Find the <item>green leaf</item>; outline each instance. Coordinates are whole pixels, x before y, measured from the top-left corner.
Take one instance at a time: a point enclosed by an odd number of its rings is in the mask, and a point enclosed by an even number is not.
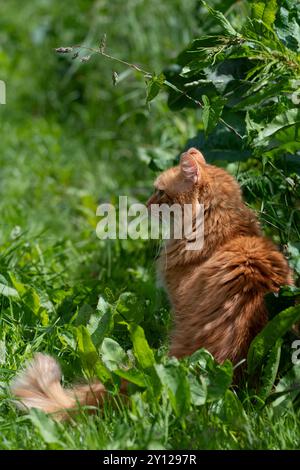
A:
[[[260,20],[268,26],[271,27],[276,19],[276,15],[278,7],[277,4],[277,0],[253,0],[251,1],[252,7],[252,14],[251,16],[253,19]]]
[[[141,307],[141,303],[138,300],[136,295],[130,292],[123,292],[119,297],[116,306],[116,311],[123,317],[124,317],[127,322],[140,323],[143,319],[143,312]]]
[[[205,133],[207,136],[207,132],[209,124],[210,107],[210,103],[208,98],[206,95],[202,95],[203,106],[202,115],[202,119]]]
[[[4,284],[0,283],[0,295],[2,295],[6,297],[12,297],[19,298],[19,295],[17,290]]]
[[[64,347],[68,346],[74,351],[75,351],[77,346],[76,339],[76,328],[74,328],[70,327],[70,330],[66,329],[65,329],[62,331],[58,330],[57,335],[63,346]]]
[[[58,449],[63,447],[63,444],[60,439],[60,435],[57,423],[43,412],[38,409],[34,408],[30,410],[30,417],[31,421],[35,427],[46,444],[47,444],[53,449]]]
[[[254,145],[262,145],[266,139],[272,136],[281,130],[293,126],[300,125],[300,108],[292,108],[278,115],[259,132],[257,136],[254,140]]]
[[[162,74],[158,75],[153,75],[147,84],[147,93],[146,102],[148,103],[154,99],[158,94],[163,87],[164,85],[165,76]]]
[[[263,106],[266,102],[277,94],[279,86],[284,86],[284,82],[283,79],[279,85],[279,80],[275,83],[270,83],[264,86],[258,90],[253,89],[256,85],[253,86],[248,89],[247,93],[242,96],[240,101],[235,105],[235,109],[238,110],[245,109],[243,110],[255,109],[259,106]],[[252,68],[245,80],[249,79],[250,72],[255,73],[255,77],[261,73],[266,73],[262,68],[266,66],[261,64],[259,66]],[[253,125],[260,130],[264,128],[264,125],[261,123],[257,123],[253,122]],[[254,69],[258,69],[256,74]],[[251,116],[248,116],[249,121]]]
[[[207,387],[207,402],[211,402],[220,399],[224,395],[226,391],[230,386],[232,382],[233,374],[233,367],[231,361],[226,361],[221,365],[214,365],[214,367],[209,369],[207,375],[204,375],[204,379],[206,383]]]
[[[278,12],[275,25],[275,29],[277,34],[280,39],[287,47],[296,52],[300,50],[300,13],[299,2],[292,1],[290,7],[286,4],[281,6]]]
[[[280,337],[270,351],[269,355],[268,355],[266,363],[263,368],[261,376],[261,386],[258,395],[264,402],[271,392],[275,382],[278,370],[281,354],[282,337],[281,339]]]
[[[87,328],[91,336],[92,341],[94,345],[98,348],[101,344],[105,336],[111,332],[113,328],[114,324],[113,317],[113,310],[112,305],[106,302],[104,298],[100,296],[98,301],[97,308],[97,313],[92,314],[88,323]]]
[[[210,101],[206,95],[202,95],[203,106],[202,113],[202,117],[204,129],[206,136],[213,131],[217,124],[222,113],[226,100],[220,96],[216,96]]]
[[[125,370],[121,369],[114,369],[113,373],[124,379],[140,387],[147,387],[149,383],[148,379],[147,378],[142,371],[139,370],[134,368],[134,369]]]
[[[294,365],[280,380],[277,385],[274,393],[270,395],[267,401],[268,405],[271,402],[273,408],[277,415],[284,413],[286,409],[290,408],[294,399],[299,395],[300,391],[300,365]]]
[[[145,369],[152,367],[155,363],[153,352],[150,347],[145,337],[144,330],[140,326],[129,324],[128,327],[133,345],[134,352],[135,356],[139,363],[142,368]]]
[[[6,363],[7,355],[6,345],[5,340],[0,340],[0,364],[4,364]]]
[[[223,14],[219,11],[215,10],[208,5],[204,0],[202,0],[202,4],[207,8],[210,13],[214,18],[222,27],[225,33],[226,33],[230,36],[238,36],[239,34],[232,26],[230,23]]]
[[[247,415],[241,402],[235,394],[234,392],[228,389],[225,392],[224,396],[216,405],[213,410],[222,421],[231,427],[238,430],[242,428],[248,424],[248,420]]]
[[[149,167],[154,171],[162,171],[168,168],[174,164],[174,153],[169,150],[164,149],[157,147],[154,148],[147,151],[147,157],[149,161],[150,159]],[[139,153],[141,156],[143,153],[140,148]]]
[[[206,402],[207,394],[207,385],[205,381],[201,375],[198,379],[194,374],[190,374],[189,373],[188,378],[190,389],[191,399],[191,403],[196,406],[201,406]]]
[[[190,357],[189,355],[188,361],[189,365],[199,365],[202,370],[205,370],[214,366],[215,361],[211,353],[205,349],[201,348],[193,353]]]
[[[296,364],[280,379],[275,389],[275,392],[282,392],[286,390],[287,389],[289,389],[295,385],[299,386],[300,382],[300,365]]]
[[[17,280],[13,274],[9,273],[12,282],[14,287],[17,291],[19,295],[21,300],[29,311],[39,318],[43,326],[48,325],[49,321],[49,317],[46,309],[42,306],[40,298],[38,294],[34,288],[30,285],[24,284]]]
[[[289,285],[287,286],[285,286],[281,287],[279,294],[280,296],[287,297],[291,297],[296,298],[300,297],[300,287]]]
[[[20,296],[22,296],[26,293],[27,287],[26,285],[17,280],[17,279],[13,273],[11,272],[9,272],[9,276],[13,285],[17,291]]]
[[[200,349],[193,354],[188,360],[189,365],[197,371],[197,366],[199,369],[198,373],[201,375],[207,389],[207,402],[212,402],[222,398],[231,384],[233,376],[233,366],[231,362],[227,360],[222,364],[218,364],[210,353],[204,349]]]
[[[105,365],[108,369],[112,371],[120,368],[123,363],[127,362],[127,357],[126,353],[120,345],[114,340],[110,338],[104,338],[102,343],[101,350],[102,359]]]
[[[281,312],[268,322],[262,331],[255,337],[250,346],[247,359],[249,373],[251,376],[261,364],[263,359],[271,349],[279,338],[281,338],[292,326],[300,317],[300,305],[296,305]]]
[[[82,325],[76,328],[78,346],[78,350],[84,370],[89,377],[97,376],[101,381],[105,382],[111,377],[109,372],[103,364],[100,359],[94,344],[93,343],[88,329]]]
[[[167,365],[159,364],[155,365],[155,369],[163,387],[167,390],[171,405],[177,417],[184,417],[186,412],[189,410],[190,402],[191,401],[190,390],[186,372],[177,360],[173,359]]]
[[[82,304],[84,305],[81,305],[75,319],[74,324],[77,326],[82,325],[80,324],[86,325],[94,311],[94,310],[91,306],[87,304]]]

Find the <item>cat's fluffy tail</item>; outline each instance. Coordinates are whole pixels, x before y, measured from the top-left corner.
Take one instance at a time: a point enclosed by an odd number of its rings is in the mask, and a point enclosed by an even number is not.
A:
[[[71,416],[74,411],[81,405],[98,406],[102,401],[106,392],[104,386],[99,382],[86,385],[78,385],[71,389],[64,389],[61,385],[61,371],[59,366],[55,359],[48,355],[37,353],[24,371],[20,372],[14,380],[11,386],[12,393],[18,399],[17,406],[22,409],[37,408],[42,410],[47,413],[53,413],[56,419],[65,419]]]

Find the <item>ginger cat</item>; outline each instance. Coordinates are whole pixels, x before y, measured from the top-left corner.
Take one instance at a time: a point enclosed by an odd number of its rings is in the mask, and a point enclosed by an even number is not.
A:
[[[207,164],[201,152],[192,148],[181,156],[180,165],[165,171],[157,179],[154,185],[157,190],[148,203],[167,203],[192,204],[198,201],[204,205],[204,243],[202,249],[197,251],[188,251],[185,246],[191,242],[184,239],[168,241],[159,259],[159,270],[163,279],[173,308],[175,319],[175,326],[171,339],[170,354],[179,357],[191,354],[202,346],[210,351],[219,362],[229,359],[235,363],[246,357],[251,341],[267,322],[267,313],[264,301],[264,295],[269,292],[277,292],[281,285],[292,283],[291,271],[286,260],[271,241],[262,236],[256,216],[243,202],[240,188],[236,180],[223,169]]]
[[[210,351],[219,362],[229,359],[236,363],[246,356],[251,341],[267,322],[267,313],[263,298],[266,293],[278,291],[281,285],[292,283],[292,276],[287,261],[271,241],[262,236],[255,214],[245,206],[238,183],[223,169],[207,164],[202,154],[198,150],[191,148],[181,156],[180,164],[163,172],[154,183],[156,191],[147,203],[149,208],[153,204],[194,204],[198,201],[204,205],[204,243],[201,249],[195,251],[186,249],[190,239],[172,239],[167,242],[158,261],[158,268],[167,290],[174,314],[175,326],[171,338],[170,354],[179,357],[186,356],[203,347]],[[105,394],[105,388],[101,383],[79,386],[72,389],[63,389],[60,382],[61,374],[59,367],[55,360],[49,356],[37,354],[31,364],[15,380],[12,386],[13,394],[20,399],[23,406],[40,408],[47,412],[55,412],[57,419],[66,418],[77,403],[93,405],[101,403]]]

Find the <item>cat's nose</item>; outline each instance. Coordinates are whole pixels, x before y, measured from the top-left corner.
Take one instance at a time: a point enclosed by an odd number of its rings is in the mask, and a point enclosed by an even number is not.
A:
[[[156,199],[156,194],[153,194],[148,200],[146,203],[146,207],[149,209],[151,205],[155,203],[157,198]]]

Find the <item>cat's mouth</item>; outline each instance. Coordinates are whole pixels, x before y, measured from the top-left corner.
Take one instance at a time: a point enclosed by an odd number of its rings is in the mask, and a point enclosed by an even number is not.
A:
[[[152,204],[157,204],[159,201],[157,193],[154,193],[148,200],[146,203],[146,206],[149,212],[150,209]]]
[[[154,204],[156,205],[160,205],[163,201],[163,196],[162,191],[158,190],[150,197],[146,203],[146,208],[147,206],[148,210],[152,207],[150,206]]]
[[[172,201],[168,195],[164,190],[160,189],[156,189],[156,190],[152,196],[150,197],[146,203],[146,207],[149,209],[153,204],[158,205],[164,204],[171,205],[172,203]]]

